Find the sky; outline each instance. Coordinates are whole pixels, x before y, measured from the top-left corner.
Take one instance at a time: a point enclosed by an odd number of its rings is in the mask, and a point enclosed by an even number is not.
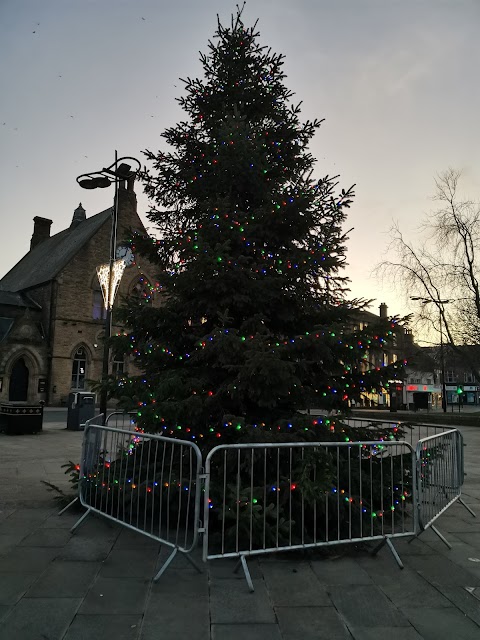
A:
[[[286,86],[295,93],[294,102],[302,101],[302,119],[326,119],[309,147],[316,160],[315,177],[340,174],[340,186],[356,185],[356,195],[345,229],[350,229],[345,274],[351,278],[351,297],[374,298],[371,310],[377,314],[380,302],[386,302],[390,315],[408,313],[408,294],[375,276],[375,266],[387,257],[392,224],[398,224],[407,239],[417,240],[420,221],[436,207],[432,200],[435,176],[451,167],[463,170],[462,189],[472,198],[480,197],[480,37],[480,0],[247,0],[243,16],[246,27],[258,20],[260,42],[285,55]],[[112,205],[113,188],[86,192],[75,183],[76,176],[112,164],[116,149],[120,156],[135,156],[145,163],[142,150],[168,149],[159,134],[184,118],[176,99],[185,92],[180,78],[201,76],[199,52],[205,52],[216,28],[217,15],[227,25],[236,3],[222,0],[0,0],[0,278],[29,250],[34,215],[52,219],[52,235],[69,226],[75,209],[81,201],[89,217]],[[138,211],[147,228],[148,200],[137,183]]]

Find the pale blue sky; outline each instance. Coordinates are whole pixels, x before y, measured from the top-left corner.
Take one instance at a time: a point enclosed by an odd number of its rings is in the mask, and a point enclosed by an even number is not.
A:
[[[246,25],[258,19],[262,43],[285,55],[286,84],[303,103],[303,118],[326,118],[310,149],[318,160],[316,176],[340,173],[342,187],[355,183],[357,195],[346,228],[355,227],[347,248],[352,295],[376,298],[372,311],[378,312],[378,303],[386,301],[392,314],[408,311],[400,294],[370,277],[371,269],[383,256],[393,221],[398,221],[406,236],[414,239],[421,217],[433,208],[434,175],[450,167],[464,169],[464,186],[470,197],[480,195],[480,37],[480,1],[476,0],[248,0],[244,14]],[[67,227],[80,200],[90,216],[111,205],[114,190],[84,191],[74,182],[77,175],[111,163],[116,147],[121,155],[141,156],[140,150],[166,148],[159,134],[183,116],[175,100],[184,90],[179,78],[201,73],[198,51],[204,51],[216,28],[216,13],[227,23],[236,3],[223,0],[134,0],[0,0],[0,237],[0,278],[28,251],[33,225],[32,218],[37,215],[53,219],[52,234]],[[138,187],[139,212],[146,223],[147,200]]]

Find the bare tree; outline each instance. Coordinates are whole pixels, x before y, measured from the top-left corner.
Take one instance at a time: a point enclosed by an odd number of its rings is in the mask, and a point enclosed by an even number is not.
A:
[[[437,177],[434,200],[439,206],[420,226],[422,241],[417,243],[407,242],[397,224],[393,227],[389,253],[395,257],[384,261],[377,266],[377,271],[383,278],[388,277],[411,298],[417,299],[420,328],[433,330],[445,340],[480,380],[480,367],[461,345],[480,345],[480,208],[477,202],[462,199],[459,194],[459,181],[462,174],[458,171],[450,169]]]

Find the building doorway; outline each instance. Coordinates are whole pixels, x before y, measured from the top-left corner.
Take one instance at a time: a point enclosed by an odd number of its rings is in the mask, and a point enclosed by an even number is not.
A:
[[[28,394],[29,374],[29,370],[25,362],[24,358],[20,358],[15,361],[10,375],[9,396],[9,401],[27,401]]]

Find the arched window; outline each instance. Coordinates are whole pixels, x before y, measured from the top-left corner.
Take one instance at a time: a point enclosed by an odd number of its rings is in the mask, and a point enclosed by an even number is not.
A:
[[[82,390],[85,388],[86,368],[86,353],[84,347],[79,347],[76,351],[74,357],[72,367],[72,375],[71,388],[77,390]]]
[[[19,357],[15,362],[12,368],[10,377],[9,394],[9,401],[26,401],[28,394],[29,370],[23,357]]]
[[[102,293],[100,289],[95,289],[92,293],[92,318],[97,320],[101,320],[105,319],[106,315],[106,311],[103,297]]]

